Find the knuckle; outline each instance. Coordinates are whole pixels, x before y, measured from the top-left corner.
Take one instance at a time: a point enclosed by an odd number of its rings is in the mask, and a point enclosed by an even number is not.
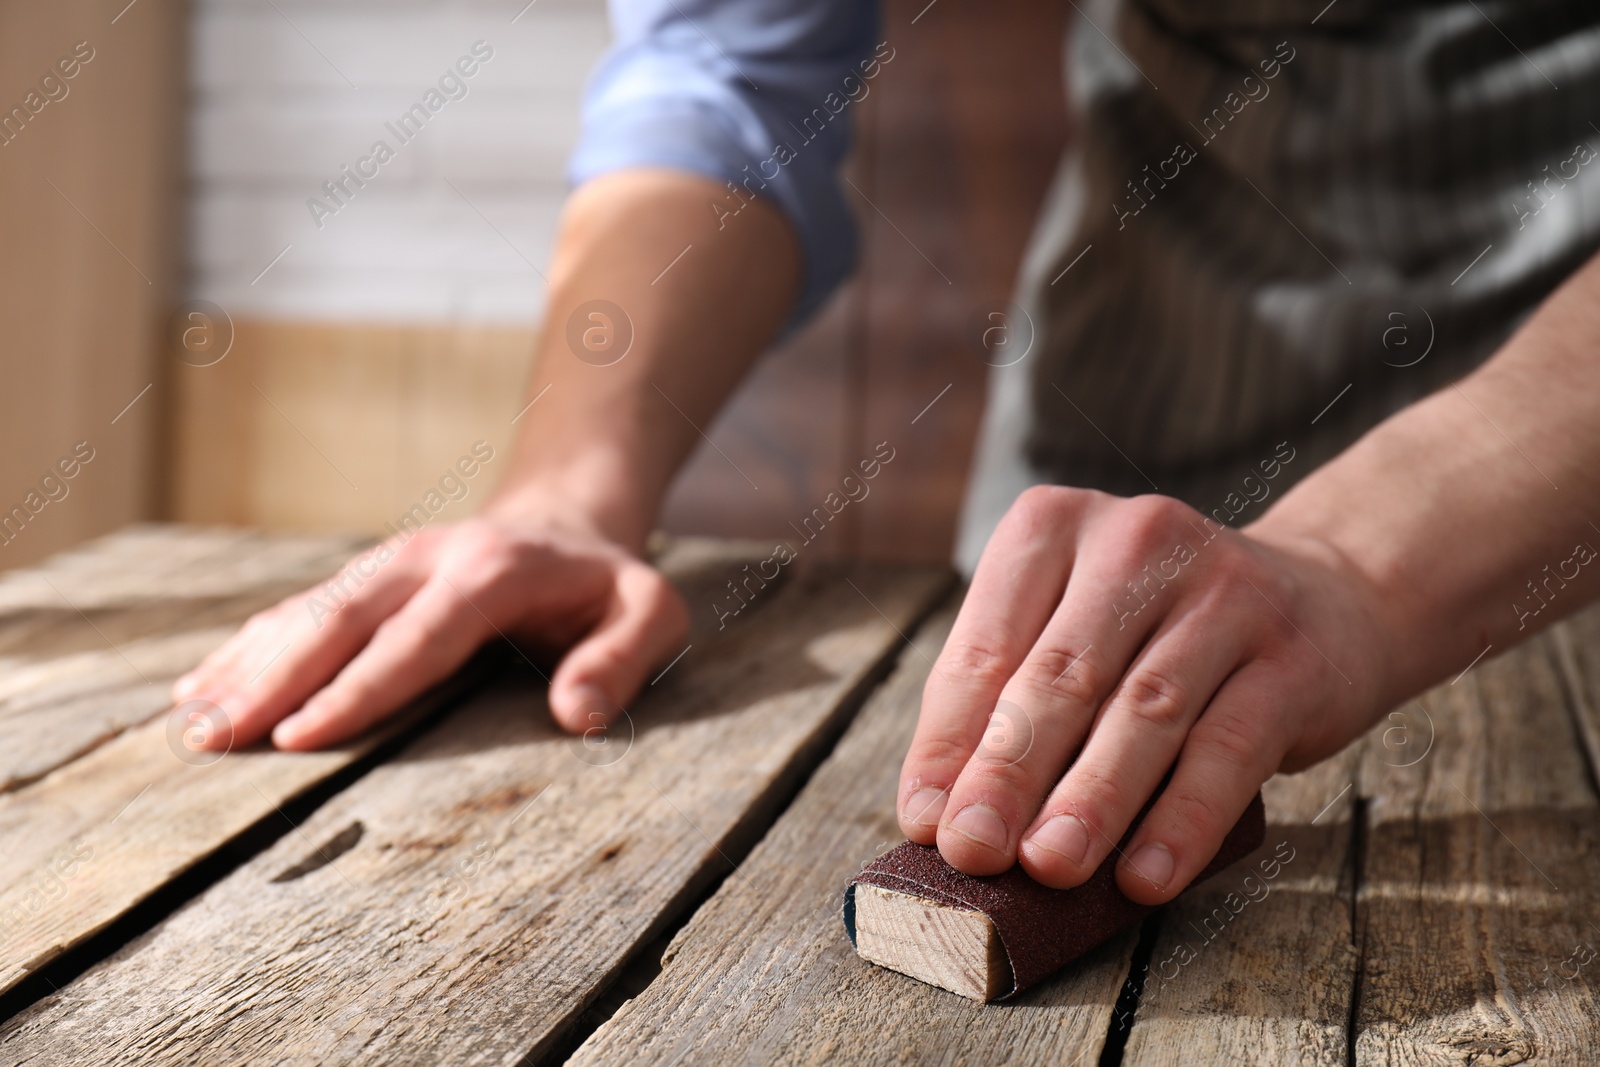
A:
[[[573,661],[581,666],[585,672],[605,678],[631,677],[639,674],[641,670],[637,658],[629,654],[627,650],[612,641],[597,641],[586,644],[572,654]]]
[[[1253,766],[1260,759],[1265,747],[1256,730],[1233,716],[1214,713],[1202,717],[1190,734],[1191,743],[1205,748],[1213,758],[1222,760],[1228,767],[1241,769]]]
[[[670,581],[652,567],[641,564],[632,580],[637,581],[641,592],[641,605],[650,615],[671,623],[676,626],[680,620],[686,628],[688,621],[688,611],[682,596]]]
[[[1175,555],[1175,545],[1193,544],[1199,539],[1198,514],[1181,501],[1162,496],[1146,495],[1125,501],[1115,526],[1116,536],[1131,570],[1152,565]],[[1169,581],[1177,578],[1178,574],[1166,574],[1165,579]]]
[[[1012,504],[1005,517],[1007,525],[1017,526],[1023,535],[1030,537],[1058,529],[1078,511],[1086,496],[1084,491],[1058,485],[1036,485],[1022,492]]]
[[[1263,584],[1267,579],[1252,556],[1240,546],[1231,542],[1222,542],[1218,546],[1221,550],[1215,553],[1210,563],[1210,574],[1213,580],[1228,586],[1235,586],[1251,597],[1258,599],[1256,593],[1247,587],[1252,584],[1270,595],[1270,591]]]
[[[446,639],[452,627],[445,625],[444,619],[426,619],[402,616],[392,616],[379,625],[374,637],[374,643],[380,640],[390,645],[406,659],[428,662],[445,657]]]
[[[1024,490],[1017,498],[1013,507],[1024,514],[1032,514],[1055,513],[1072,496],[1072,490],[1065,487],[1053,485],[1037,485]]]
[[[237,634],[235,640],[245,639],[259,635],[276,627],[285,616],[299,608],[307,598],[308,594],[299,593],[290,596],[273,606],[256,612],[248,618]]]
[[[967,765],[953,789],[951,812],[974,799],[988,801],[991,806],[1003,809],[1014,806],[1014,802],[1028,801],[1036,806],[1043,798],[1043,789],[1035,779],[1018,764],[1001,762],[995,763],[976,759]]]
[[[1078,814],[1091,827],[1103,828],[1116,822],[1116,814],[1124,811],[1129,819],[1142,805],[1142,799],[1134,796],[1114,777],[1094,772],[1076,773],[1069,778],[1073,800],[1062,806],[1062,810]]]
[[[317,630],[336,638],[356,635],[370,628],[373,622],[367,602],[363,599],[339,599],[328,597],[306,605],[305,619],[315,623]]]
[[[1182,502],[1172,497],[1154,494],[1146,494],[1129,499],[1127,506],[1132,514],[1135,527],[1164,537],[1174,530],[1186,528],[1188,523],[1199,514]]]
[[[908,767],[913,765],[943,767],[958,766],[965,764],[972,754],[972,748],[952,738],[941,736],[915,739],[908,750],[905,763]]]
[[[1115,699],[1116,706],[1143,724],[1166,731],[1184,724],[1191,706],[1186,689],[1167,674],[1146,669],[1134,672],[1122,684]]]
[[[319,717],[326,719],[341,719],[353,709],[368,708],[376,704],[380,695],[373,681],[365,676],[340,675],[315,697],[315,705]]]
[[[1071,653],[1061,649],[1038,649],[1031,653],[1017,671],[1016,679],[1038,693],[1057,699],[1064,698],[1072,703],[1089,706],[1096,705],[1103,690],[1101,674],[1083,653]]]
[[[1223,835],[1232,822],[1215,800],[1202,793],[1189,790],[1182,790],[1162,797],[1168,809],[1167,820],[1176,826],[1179,836],[1187,840],[1208,842]]]
[[[1012,673],[1010,659],[996,646],[979,639],[969,638],[948,643],[939,656],[939,667],[964,680],[985,688],[999,689]]]
[[[510,579],[521,569],[522,559],[516,545],[494,531],[485,529],[473,533],[462,532],[466,540],[460,555],[453,561],[454,578],[465,587],[480,591],[491,588]]]

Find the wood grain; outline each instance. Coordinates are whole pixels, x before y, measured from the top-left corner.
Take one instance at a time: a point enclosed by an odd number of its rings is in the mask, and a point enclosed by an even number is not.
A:
[[[1266,841],[1259,850],[1164,910],[1122,1062],[1129,1067],[1199,1063],[1285,1063],[1341,1065],[1347,1061],[1349,1011],[1358,963],[1352,930],[1350,857],[1358,745],[1302,774],[1276,776],[1263,786],[1268,822]]]
[[[1596,963],[1567,963],[1600,941],[1600,852],[1596,848],[1597,802],[1568,706],[1553,639],[1546,636],[1479,666],[1399,712],[1410,717],[1397,723],[1420,741],[1431,727],[1432,747],[1412,766],[1394,766],[1380,745],[1370,745],[1361,775],[1371,799],[1358,902],[1358,936],[1364,955],[1357,1013],[1356,1062],[1423,1064],[1585,1064],[1600,1061],[1600,1009],[1592,990]],[[1577,663],[1585,691],[1594,692],[1593,658]],[[1593,635],[1593,619],[1585,618],[1577,632]]]
[[[977,1001],[988,1002],[1012,988],[1012,972],[993,921],[980,911],[955,908],[926,898],[873,885],[860,885],[855,894],[856,948],[860,958]]]
[[[1094,1063],[1102,1044],[1136,938],[1130,932],[1097,949],[1061,975],[1005,1004],[981,1005],[864,962],[856,955],[844,931],[839,911],[844,887],[860,866],[901,840],[893,808],[898,771],[916,719],[923,682],[955,616],[952,604],[919,632],[890,679],[872,698],[831,755],[758,847],[670,944],[660,976],[591,1037],[568,1062],[576,1065],[627,1063],[804,1063],[867,1062],[882,1064]]]
[[[10,1021],[0,1035],[0,1050],[13,1059],[89,1058],[116,1063],[244,1062],[325,1064],[354,1062],[513,1063],[546,1049],[627,960],[728,863],[723,856],[770,819],[773,805],[809,767],[908,630],[949,583],[943,572],[878,569],[825,579],[792,581],[763,606],[689,652],[606,738],[572,739],[555,732],[531,676],[512,679],[458,709],[395,757],[325,804],[303,825],[116,955]]]
[[[361,542],[343,537],[269,539],[242,531],[175,529],[151,526],[121,531],[34,568],[0,575],[0,794],[33,781],[169,707],[170,683],[224,640],[251,614],[335,571]]]
[[[266,538],[243,531],[193,530],[150,526],[126,530],[0,580],[0,646],[9,669],[0,692],[0,762],[12,791],[0,796],[0,838],[7,842],[7,864],[0,868],[0,990],[8,989],[67,949],[80,943],[279,806],[345,767],[406,724],[404,717],[386,730],[345,748],[303,756],[259,750],[234,752],[214,763],[203,762],[171,736],[165,716],[171,681],[237,628],[249,613],[333,571],[359,543],[348,538]],[[438,697],[412,710],[421,715]]]
[[[8,989],[71,947],[84,941],[208,855],[315,784],[341,770],[406,725],[404,718],[347,746],[307,755],[261,750],[232,752],[214,764],[196,764],[181,757],[170,741],[164,719],[131,730],[23,790],[0,797],[0,834],[8,843],[8,862],[0,882],[0,990]]]

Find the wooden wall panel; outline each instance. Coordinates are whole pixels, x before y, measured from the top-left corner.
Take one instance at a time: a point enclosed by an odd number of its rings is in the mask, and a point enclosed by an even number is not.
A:
[[[67,485],[66,497],[44,504],[0,550],[0,567],[17,566],[109,529],[155,513],[160,495],[159,430],[166,397],[158,354],[172,295],[179,235],[177,207],[182,168],[181,135],[185,5],[177,0],[58,0],[0,0],[0,119],[11,119],[0,136],[0,493],[0,513],[24,503],[54,462],[85,440],[95,456]],[[71,56],[78,62],[73,78],[62,78],[57,63]]]
[[[235,323],[233,348],[221,362],[206,367],[178,366],[174,375],[179,415],[175,427],[173,513],[184,521],[245,524],[273,529],[374,532],[412,506],[477,440],[487,441],[497,455],[470,484],[468,497],[447,507],[443,517],[465,517],[501,473],[533,347],[531,329],[361,324],[313,324],[242,320]]]

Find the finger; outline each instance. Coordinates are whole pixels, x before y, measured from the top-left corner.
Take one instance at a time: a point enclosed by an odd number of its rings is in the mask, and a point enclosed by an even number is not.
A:
[[[1206,606],[1220,594],[1214,593],[1196,603],[1184,604],[1151,640],[1112,693],[1080,754],[1028,826],[1018,853],[1025,870],[1038,881],[1059,889],[1083,883],[1115,847],[1177,758],[1191,727],[1246,653],[1245,627],[1231,624],[1231,615]]]
[[[998,874],[1016,861],[1018,841],[1082,744],[1101,709],[1158,620],[1156,611],[1117,610],[1129,598],[1123,576],[1138,573],[1145,561],[1141,544],[1124,537],[1091,537],[1081,549],[1061,602],[1026,657],[1003,687],[977,747],[954,784],[937,839],[942,855],[954,866],[970,874]]]
[[[284,599],[271,608],[253,615],[241,630],[174,683],[173,698],[180,700],[208,693],[221,697],[253,683],[266,665],[283,650],[285,640],[294,638],[309,622],[313,629],[321,630],[325,619],[344,613],[353,604],[358,615],[367,609],[371,600],[382,597],[389,584],[412,572],[412,591],[423,578],[417,567],[426,553],[425,536],[407,548],[390,542],[355,556],[323,584]],[[411,593],[402,593],[400,602]]]
[[[1003,686],[1017,669],[1060,602],[1072,565],[1078,523],[1093,494],[1041,487],[1024,493],[1006,514],[984,550],[963,605],[925,685],[917,727],[900,773],[898,814],[901,830],[912,840],[924,844],[934,843],[954,783],[976,748]]]
[[[689,628],[687,609],[671,584],[650,566],[630,561],[619,566],[610,604],[597,626],[571,649],[558,666],[550,684],[549,703],[552,716],[561,727],[575,734],[605,721],[637,695],[649,670],[681,651]]]
[[[1117,867],[1117,882],[1123,893],[1137,902],[1154,905],[1173,899],[1210,862],[1263,783],[1276,771],[1289,745],[1278,712],[1287,694],[1296,688],[1258,664],[1240,671],[1224,686],[1188,734],[1172,778],[1134,836]]]
[[[270,608],[255,613],[241,627],[188,672],[174,681],[172,694],[175,701],[182,701],[198,695],[204,690],[216,691],[233,687],[232,679],[241,673],[243,663],[259,655],[259,648],[272,644],[283,631],[303,598],[302,594],[287,598]]]
[[[232,742],[239,746],[252,745],[326,683],[366,644],[383,620],[400,608],[421,584],[420,574],[411,568],[394,567],[377,572],[358,587],[347,581],[339,594],[327,584],[284,602],[253,630],[242,631],[233,648],[188,688],[186,699],[202,699],[219,705],[232,725]]]
[[[493,624],[442,573],[429,580],[405,605],[376,628],[365,648],[293,714],[281,720],[273,731],[273,743],[283,749],[306,750],[325,747],[356,736],[459,668],[495,629]]]

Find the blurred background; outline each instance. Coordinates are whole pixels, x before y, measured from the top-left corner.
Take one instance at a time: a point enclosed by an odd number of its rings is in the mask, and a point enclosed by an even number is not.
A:
[[[606,10],[595,0],[0,0],[0,488],[0,567],[14,567],[133,521],[160,520],[374,534],[418,500],[479,439],[501,450],[514,434],[544,298],[544,282],[584,80],[608,40]],[[890,440],[898,454],[866,505],[846,509],[814,552],[943,562],[948,558],[988,369],[962,336],[978,310],[1007,298],[1067,133],[1060,78],[1064,4],[886,0],[883,35],[897,51],[855,113],[856,147],[848,166],[864,241],[859,272],[811,324],[762,360],[708,435],[760,489],[704,444],[676,484],[662,522],[671,531],[783,537],[878,440]],[[452,101],[332,215],[316,218],[306,203],[361,156],[476,41],[494,49],[461,99]],[[40,482],[83,441],[94,455],[69,482]],[[481,482],[445,515],[464,518],[488,491]]]

